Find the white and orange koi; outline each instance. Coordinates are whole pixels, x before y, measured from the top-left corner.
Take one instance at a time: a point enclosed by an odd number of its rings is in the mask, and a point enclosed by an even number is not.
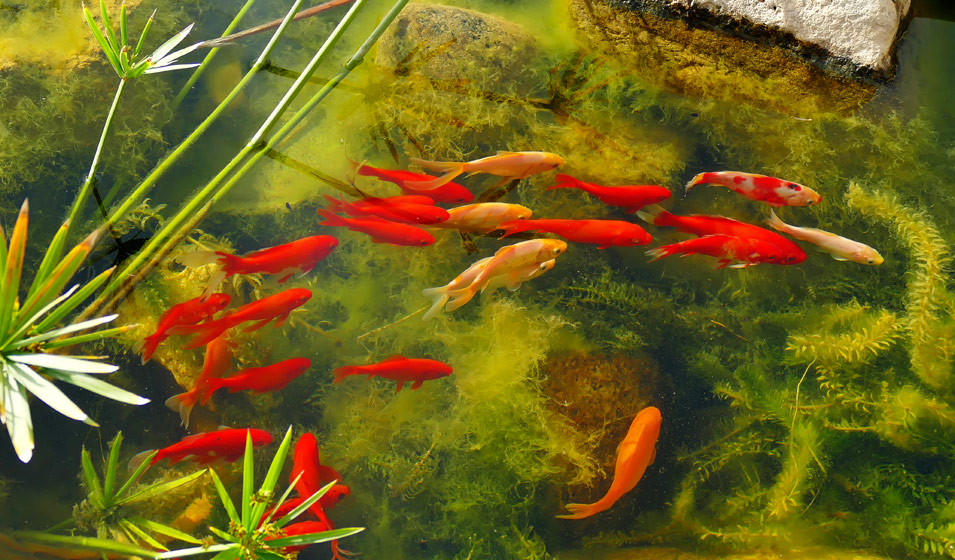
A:
[[[451,297],[447,293],[468,287],[493,257],[487,257],[476,262],[449,283],[442,287],[430,288],[423,290],[423,295],[433,299],[432,305],[421,318],[426,321],[432,318],[439,313]],[[554,258],[539,264],[533,263],[526,268],[512,275],[498,275],[489,279],[483,291],[490,292],[505,286],[509,291],[515,291],[525,282],[531,280],[552,269],[557,262]]]
[[[559,155],[546,152],[517,152],[499,151],[494,155],[467,162],[444,162],[423,160],[416,158],[411,158],[411,162],[427,169],[444,172],[444,175],[428,181],[406,181],[406,185],[417,190],[424,191],[441,187],[463,173],[468,172],[469,176],[479,173],[486,173],[499,176],[503,178],[500,184],[516,179],[522,179],[534,174],[554,169],[563,163],[563,159]]]
[[[449,218],[440,224],[430,224],[435,227],[454,229],[465,232],[487,233],[497,229],[500,224],[509,221],[526,219],[531,217],[533,211],[521,205],[495,202],[471,204],[448,209]]]
[[[775,213],[771,211],[771,217],[765,221],[772,228],[787,234],[795,238],[817,245],[822,251],[830,254],[833,259],[840,261],[852,261],[860,264],[875,265],[880,265],[885,261],[877,250],[867,245],[817,228],[792,226],[781,221]]]
[[[810,188],[800,184],[768,176],[750,173],[731,171],[721,171],[719,172],[708,172],[697,174],[686,186],[686,192],[698,184],[712,184],[725,186],[747,198],[752,200],[765,202],[772,206],[808,206],[820,203],[821,197],[817,192]]]

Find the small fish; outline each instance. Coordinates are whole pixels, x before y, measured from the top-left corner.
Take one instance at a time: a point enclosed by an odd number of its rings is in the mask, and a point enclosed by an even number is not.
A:
[[[785,264],[780,261],[781,252],[776,245],[763,241],[720,234],[708,235],[658,247],[647,251],[645,255],[653,257],[649,263],[674,254],[679,254],[684,257],[695,254],[701,254],[719,258],[718,270],[729,265],[732,268],[743,268],[761,263]],[[739,264],[732,264],[735,260]]]
[[[180,414],[183,426],[188,428],[190,415],[195,404],[200,401],[204,406],[210,393],[210,382],[223,376],[232,369],[232,347],[226,336],[219,336],[207,345],[202,368],[192,387],[189,391],[175,395],[165,401],[166,406]]]
[[[150,463],[150,467],[167,458],[170,466],[184,460],[192,460],[201,465],[208,464],[218,460],[233,462],[244,454],[247,434],[251,437],[253,447],[259,447],[270,444],[273,439],[270,433],[262,429],[244,428],[238,429],[224,428],[213,432],[196,434],[185,437],[179,442],[159,450]],[[130,460],[129,467],[133,471],[154,450],[148,450],[136,455]]]
[[[207,290],[209,294],[222,281],[232,275],[258,273],[278,276],[278,284],[285,283],[295,273],[305,274],[311,271],[317,264],[328,256],[338,245],[338,240],[334,237],[326,235],[319,235],[303,238],[283,245],[262,249],[240,256],[218,251],[197,251],[178,256],[177,260],[184,265],[192,267],[216,263],[220,264],[220,270],[211,276]]]
[[[447,183],[463,173],[468,172],[469,176],[479,173],[486,173],[503,177],[500,185],[512,180],[525,178],[534,174],[551,170],[563,164],[563,160],[559,155],[546,152],[518,152],[498,151],[495,155],[467,162],[447,162],[429,161],[411,157],[411,162],[427,169],[444,172],[445,174],[435,179],[427,181],[410,181],[406,184],[413,188],[425,191],[437,188]]]
[[[606,495],[593,504],[567,504],[566,508],[572,513],[555,516],[562,519],[582,519],[608,509],[625,494],[634,488],[656,457],[656,443],[659,436],[662,420],[660,410],[651,406],[640,411],[634,419],[625,437],[618,447],[613,481]]]
[[[687,194],[695,185],[706,184],[712,184],[725,186],[747,198],[752,200],[765,202],[772,206],[806,206],[817,204],[821,201],[821,196],[812,189],[801,184],[763,175],[732,171],[722,171],[718,172],[707,172],[698,174],[686,184],[686,190]]]
[[[142,362],[145,363],[150,360],[160,343],[171,335],[167,332],[175,326],[196,324],[205,319],[211,319],[213,315],[228,306],[231,302],[231,296],[223,293],[213,293],[206,296],[201,296],[173,306],[161,315],[157,322],[157,328],[155,332],[145,338],[140,347],[143,353]]]
[[[664,187],[653,185],[602,186],[585,182],[565,174],[559,174],[555,177],[558,183],[546,189],[576,188],[585,191],[607,205],[612,206],[622,207],[626,213],[632,213],[650,204],[654,204],[667,199],[671,196],[671,192]]]
[[[199,402],[204,406],[214,392],[222,388],[227,388],[231,393],[246,390],[261,394],[262,393],[282,390],[292,381],[304,373],[313,364],[309,358],[293,358],[266,366],[246,369],[228,377],[211,378],[205,383],[207,387]]]
[[[332,383],[340,383],[345,377],[353,375],[365,375],[384,378],[397,381],[396,393],[401,390],[406,382],[412,382],[411,390],[416,390],[420,388],[424,381],[437,379],[449,376],[452,372],[452,366],[439,361],[428,359],[411,359],[396,354],[378,363],[360,366],[348,366],[336,368],[331,372],[336,376]]]
[[[457,183],[449,182],[439,187],[425,190],[409,187],[408,183],[428,182],[438,179],[434,176],[403,170],[393,170],[377,168],[366,165],[359,165],[355,163],[358,175],[367,176],[372,176],[384,181],[390,182],[396,185],[409,195],[420,195],[425,194],[436,202],[456,204],[469,203],[474,200],[474,195],[465,187]]]
[[[306,432],[297,440],[294,452],[292,468],[290,474],[290,483],[295,483],[295,489],[301,499],[306,499],[310,497],[327,483],[336,480],[341,480],[339,473],[333,469],[321,463],[317,441],[313,434]],[[335,527],[325,514],[325,505],[321,503],[327,494],[308,509],[329,530]],[[337,540],[330,541],[333,559],[341,559],[339,553],[349,555],[348,551],[339,548]],[[345,496],[350,492],[345,486]]]
[[[170,333],[181,335],[193,335],[192,340],[182,348],[186,349],[196,348],[204,345],[216,338],[227,330],[245,322],[255,321],[255,323],[243,331],[248,332],[258,330],[275,319],[274,327],[281,326],[293,310],[305,304],[312,296],[312,291],[302,288],[293,288],[249,303],[233,310],[218,319],[197,325],[172,327]]]
[[[721,216],[691,215],[682,216],[673,214],[656,205],[652,205],[641,211],[637,212],[638,216],[645,221],[654,225],[664,227],[675,227],[680,231],[699,236],[714,235],[727,235],[742,238],[769,242],[777,246],[781,253],[781,260],[779,264],[797,264],[803,262],[806,258],[806,253],[797,245],[785,237],[774,232],[761,227]]]
[[[450,217],[448,211],[434,205],[433,200],[429,199],[427,203],[413,202],[407,201],[410,197],[391,197],[385,198],[369,197],[354,203],[347,202],[324,195],[324,197],[328,203],[326,210],[337,213],[344,213],[354,217],[375,216],[390,221],[418,225],[426,225],[444,222]],[[414,199],[423,199],[428,197],[415,196]]]
[[[502,223],[497,226],[506,232],[502,238],[518,232],[530,231],[545,232],[558,235],[571,242],[593,244],[598,245],[598,249],[604,249],[611,246],[632,246],[649,244],[652,240],[651,235],[638,225],[628,222],[616,220],[594,220],[546,219],[530,219]]]
[[[829,232],[814,228],[792,226],[781,221],[771,209],[771,217],[765,222],[778,231],[784,232],[795,238],[815,244],[823,251],[830,254],[833,259],[840,261],[852,261],[860,264],[875,265],[881,265],[885,259],[872,247]]]
[[[408,224],[398,223],[372,216],[361,218],[349,218],[341,217],[322,209],[318,209],[317,213],[326,219],[318,225],[337,227],[345,227],[353,231],[364,233],[372,237],[372,241],[376,243],[384,243],[401,246],[427,246],[433,244],[435,240],[431,234],[424,230]]]
[[[478,203],[456,207],[449,210],[449,218],[444,222],[435,226],[450,229],[456,229],[463,232],[471,232],[488,233],[498,228],[501,223],[509,221],[528,219],[532,214],[532,210],[520,205],[505,203],[493,202],[489,203]]]

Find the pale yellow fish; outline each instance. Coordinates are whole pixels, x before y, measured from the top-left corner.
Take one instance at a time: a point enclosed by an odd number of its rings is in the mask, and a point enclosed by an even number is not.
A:
[[[511,180],[525,178],[534,174],[554,169],[563,163],[563,159],[559,155],[546,152],[516,152],[498,151],[495,155],[467,162],[444,162],[423,160],[416,158],[411,158],[412,163],[431,170],[444,172],[444,175],[428,181],[406,181],[407,186],[416,190],[431,190],[446,184],[463,173],[467,172],[471,175],[479,173],[486,173],[503,177],[501,184]]]
[[[873,265],[881,265],[885,259],[873,248],[862,243],[828,232],[814,228],[792,226],[781,221],[771,209],[771,217],[765,221],[770,226],[795,238],[815,244],[823,251],[830,254],[833,259],[841,261],[851,261],[862,264]]]
[[[503,222],[530,218],[532,214],[531,210],[523,206],[515,204],[491,202],[493,203],[480,203],[470,204],[449,209],[449,219],[439,224],[433,224],[431,226],[452,229],[457,229],[461,231],[486,233],[495,230]]]

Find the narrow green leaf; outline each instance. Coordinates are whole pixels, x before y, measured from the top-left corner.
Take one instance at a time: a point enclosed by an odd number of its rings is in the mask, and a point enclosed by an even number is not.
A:
[[[156,549],[164,551],[168,551],[168,548],[164,546],[135,524],[127,519],[121,519],[119,522],[122,527],[135,534],[141,540],[145,542],[150,546]],[[135,538],[131,541],[136,542]]]
[[[225,531],[219,529],[213,526],[208,526],[208,529],[215,535],[229,542],[235,543],[239,543],[241,541],[237,537]]]
[[[280,475],[291,444],[292,428],[290,425],[285,436],[274,456],[266,476],[260,489],[260,494],[267,496],[272,495]],[[268,505],[267,500],[260,503],[256,503],[251,513],[251,517],[255,525],[257,526]]]
[[[107,329],[79,336],[66,338],[48,343],[44,345],[44,349],[48,350],[96,341],[106,338],[114,338],[122,334],[139,326],[137,325],[124,325],[124,326]]]
[[[238,548],[222,551],[211,559],[214,560],[233,560],[239,558],[240,551]]]
[[[178,70],[185,69],[190,69],[199,66],[199,63],[190,63],[188,64],[180,64],[170,65],[156,66],[152,66],[145,71],[146,74],[152,74]]]
[[[154,51],[149,57],[153,62],[153,64],[157,64],[179,44],[191,31],[194,24],[190,24],[178,33],[170,38]]]
[[[107,463],[103,491],[104,489],[104,500],[106,504],[111,505],[114,503],[116,496],[114,493],[115,482],[118,468],[118,463],[122,442],[122,432],[118,431],[111,444],[110,451]]]
[[[0,335],[5,335],[9,330],[14,316],[15,304],[17,300],[25,250],[27,233],[29,208],[28,201],[25,200],[21,208],[10,239],[7,258],[3,268],[2,294],[0,292]]]
[[[12,375],[0,375],[1,390],[4,394],[3,401],[4,406],[2,418],[5,422],[14,449],[19,459],[24,463],[28,463],[32,458],[34,444],[32,420],[25,389],[21,387]],[[8,362],[2,362],[5,374],[11,366]]]
[[[364,528],[356,527],[351,528],[341,528],[328,531],[298,535],[269,540],[268,544],[273,547],[300,546],[300,545],[321,543],[344,538],[355,534],[364,530]]]
[[[22,316],[17,312],[18,317],[13,320],[11,324],[10,334],[4,337],[2,347],[5,348],[12,348],[12,344],[23,336],[32,325],[44,314],[54,307],[70,297],[78,286],[74,286],[71,290],[66,293],[61,295],[52,301],[28,319],[24,320]]]
[[[253,447],[250,430],[246,430],[246,442],[243,463],[243,480],[241,509],[242,513],[241,518],[241,524],[248,532],[254,529],[251,522],[251,512],[252,502],[254,495],[254,476],[253,455],[252,451]]]
[[[231,544],[218,544],[207,547],[196,547],[185,549],[174,550],[162,553],[156,557],[160,559],[175,559],[181,557],[192,556],[229,550],[236,550],[236,559],[238,556],[238,549],[237,545]]]
[[[46,370],[45,375],[71,384],[116,401],[137,406],[149,403],[149,399],[142,397],[86,374],[74,372],[55,370]]]
[[[127,480],[120,489],[116,491],[114,502],[115,504],[115,499],[122,499],[122,497],[132,485],[136,483],[142,475],[150,466],[151,462],[158,452],[156,449],[148,455],[145,458],[137,467],[131,476]]]
[[[80,304],[87,300],[111,275],[115,270],[115,266],[100,274],[89,282],[53,311],[35,327],[37,332],[44,332],[64,318]]]
[[[115,555],[121,555],[126,557],[139,556],[147,558],[158,558],[159,556],[156,552],[132,545],[111,540],[85,537],[55,535],[50,533],[31,531],[15,531],[7,534],[20,542],[53,546],[62,551],[92,551]]]
[[[28,293],[28,298],[34,294],[37,288],[45,281],[57,262],[59,261],[70,227],[70,223],[68,220],[61,225],[44,255],[40,265],[37,269],[30,291]]]
[[[82,359],[52,354],[35,353],[33,354],[10,354],[6,356],[9,360],[39,367],[82,373],[95,374],[105,374],[112,373],[119,369],[118,366]]]
[[[11,370],[21,385],[43,402],[53,409],[67,417],[95,426],[99,426],[58,388],[52,383],[41,376],[31,368],[23,364],[15,364]]]
[[[138,42],[132,54],[132,58],[134,59],[138,56],[141,51],[142,47],[144,43],[149,30],[152,25],[156,12],[155,8],[152,13],[149,17],[142,31]]]
[[[113,52],[118,54],[121,47],[113,30],[112,26],[106,7],[105,0],[100,0],[101,17],[103,21],[106,35]]]
[[[128,504],[138,502],[163,494],[193,481],[205,474],[206,470],[201,470],[174,480],[152,485],[126,498],[120,498],[115,502],[118,504]]]
[[[303,472],[299,472],[277,502],[271,512],[261,521],[260,526],[265,524],[271,522],[274,512],[278,510],[284,503],[303,474]]]
[[[290,522],[306,511],[326,493],[328,492],[337,481],[332,481],[317,491],[303,502],[275,523],[279,527],[283,527]]]
[[[81,461],[83,473],[88,487],[90,499],[99,507],[102,508],[104,504],[103,493],[99,478],[93,466],[89,453],[84,446],[81,452]]]
[[[129,517],[128,519],[141,527],[166,536],[175,539],[194,544],[201,544],[201,541],[188,534],[166,525],[139,517]]]
[[[127,11],[125,1],[121,2],[120,19],[120,38],[121,44],[124,48],[129,45],[128,37],[127,18]]]
[[[221,502],[232,523],[241,524],[241,520],[237,512],[232,500],[221,481],[213,469],[209,469],[210,474],[211,474]]]
[[[66,327],[55,329],[39,335],[18,341],[10,344],[10,348],[18,348],[39,342],[41,342],[62,336],[71,333],[89,329],[112,321],[118,317],[118,313],[76,323],[74,323]]]
[[[98,25],[95,21],[91,12],[84,4],[83,9],[88,24],[94,36],[101,47],[107,59],[118,75],[122,75],[120,64],[116,55],[113,51],[107,40],[103,35]]]

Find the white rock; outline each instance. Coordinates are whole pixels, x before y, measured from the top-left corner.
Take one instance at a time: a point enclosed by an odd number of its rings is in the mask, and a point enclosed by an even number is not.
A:
[[[901,22],[910,8],[911,0],[656,0],[677,6],[704,8],[718,14],[778,29],[791,34],[799,40],[820,46],[836,56],[844,57],[858,65],[882,71],[891,68],[891,55]]]

